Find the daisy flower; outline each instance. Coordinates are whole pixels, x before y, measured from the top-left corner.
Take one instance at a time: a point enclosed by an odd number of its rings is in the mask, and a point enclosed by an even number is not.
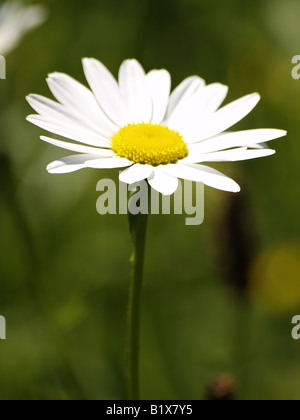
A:
[[[46,9],[42,6],[37,5],[31,6],[24,6],[20,1],[9,1],[0,6],[0,54],[4,55],[8,53],[16,47],[27,32],[43,23],[46,17]]]
[[[172,195],[178,188],[178,179],[200,182],[210,187],[237,193],[240,189],[237,183],[223,174],[203,164],[207,162],[238,161],[268,156],[276,152],[265,147],[265,142],[287,135],[285,131],[272,129],[262,129],[233,132],[226,131],[250,113],[260,100],[259,94],[255,93],[244,97],[220,108],[228,92],[228,87],[218,83],[206,85],[204,80],[197,76],[188,77],[171,94],[171,76],[166,70],[152,70],[147,75],[141,65],[135,60],[127,60],[121,65],[118,82],[103,64],[95,59],[85,58],[83,62],[84,71],[90,90],[66,74],[56,73],[49,75],[47,82],[57,102],[38,95],[29,95],[26,100],[39,115],[29,115],[28,121],[48,131],[73,141],[69,142],[42,136],[42,140],[51,144],[78,153],[58,160],[50,164],[47,169],[50,173],[57,174],[68,173],[85,168],[126,168],[120,175],[120,181],[130,184],[147,179],[151,187],[164,195]]]

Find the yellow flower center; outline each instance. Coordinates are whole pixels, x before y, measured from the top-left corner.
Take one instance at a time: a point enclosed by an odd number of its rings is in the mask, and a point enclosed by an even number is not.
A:
[[[123,128],[112,137],[112,150],[118,155],[136,163],[152,165],[153,166],[164,165],[177,162],[179,160],[185,158],[188,154],[188,148],[182,137],[177,132],[173,131],[168,128],[161,125],[144,124],[139,124],[129,125]]]

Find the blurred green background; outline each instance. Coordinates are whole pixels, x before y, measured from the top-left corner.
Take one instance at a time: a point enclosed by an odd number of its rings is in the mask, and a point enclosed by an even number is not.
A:
[[[274,141],[277,154],[271,158],[239,163],[213,165],[239,181],[243,187],[243,193],[235,195],[206,188],[204,225],[197,227],[185,227],[184,218],[177,216],[154,216],[150,218],[143,302],[142,335],[142,396],[146,399],[205,399],[213,393],[220,374],[228,373],[236,384],[234,395],[241,399],[300,399],[300,343],[291,339],[291,318],[300,312],[300,200],[298,191],[300,142],[300,82],[291,79],[292,57],[300,53],[299,32],[300,4],[297,0],[132,0],[128,1],[112,0],[50,0],[38,2],[49,6],[49,19],[45,24],[26,36],[19,47],[7,57],[7,80],[0,80],[0,222],[1,242],[0,265],[0,314],[7,318],[7,341],[0,341],[0,399],[126,399],[125,354],[126,315],[129,278],[130,242],[126,216],[99,216],[96,211],[96,183],[102,177],[116,177],[117,173],[91,170],[60,176],[47,175],[45,168],[49,162],[67,154],[63,151],[39,141],[42,130],[26,122],[25,117],[32,111],[24,99],[29,92],[50,96],[45,80],[47,74],[56,71],[65,72],[85,83],[80,60],[86,56],[98,58],[117,75],[118,67],[125,58],[137,58],[147,70],[165,67],[171,72],[174,86],[189,75],[198,74],[209,83],[217,81],[231,86],[228,101],[256,91],[262,95],[261,104],[234,129],[263,128],[280,128],[289,130],[288,138]]]

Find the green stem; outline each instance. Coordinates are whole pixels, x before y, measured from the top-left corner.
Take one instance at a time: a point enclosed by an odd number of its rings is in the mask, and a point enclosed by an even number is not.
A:
[[[132,274],[130,286],[128,317],[128,350],[127,354],[128,372],[128,396],[130,400],[140,400],[140,329],[141,307],[142,283],[143,278],[144,264],[145,248],[147,227],[148,215],[140,214],[134,216],[130,214],[129,219],[133,245],[133,252],[131,260],[132,264]]]

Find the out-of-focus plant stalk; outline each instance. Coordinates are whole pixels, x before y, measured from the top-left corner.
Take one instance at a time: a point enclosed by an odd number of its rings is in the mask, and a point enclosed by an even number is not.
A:
[[[239,182],[242,187],[242,192],[237,195],[228,195],[222,206],[223,211],[221,213],[220,220],[217,231],[217,261],[220,275],[225,282],[230,285],[234,292],[233,301],[236,310],[235,317],[235,324],[233,330],[233,338],[234,342],[233,351],[233,363],[239,384],[239,389],[243,395],[247,394],[249,380],[251,373],[250,364],[251,364],[249,347],[249,343],[251,331],[251,305],[249,301],[249,270],[259,249],[259,240],[256,231],[255,220],[251,212],[251,191],[246,181],[242,178]]]
[[[128,316],[127,362],[128,376],[128,398],[131,400],[140,400],[140,334],[141,312],[141,302],[144,265],[145,250],[148,216],[144,214],[139,214],[137,215],[130,215],[129,218],[130,228],[133,246],[133,251],[131,259],[132,267],[132,273],[130,285],[129,299]]]

